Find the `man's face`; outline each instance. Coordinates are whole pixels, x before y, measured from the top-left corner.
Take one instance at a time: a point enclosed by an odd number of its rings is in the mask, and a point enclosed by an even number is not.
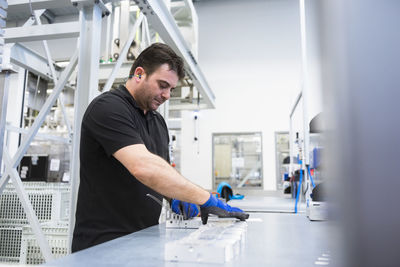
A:
[[[163,64],[154,72],[150,76],[142,75],[140,83],[135,95],[135,99],[138,103],[140,107],[144,109],[144,111],[152,111],[157,110],[160,105],[170,98],[171,90],[175,88],[178,82],[178,77],[175,71],[170,70],[168,64]]]

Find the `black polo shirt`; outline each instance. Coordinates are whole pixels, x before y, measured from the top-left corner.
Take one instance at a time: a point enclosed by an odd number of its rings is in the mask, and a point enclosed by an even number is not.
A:
[[[120,86],[118,89],[101,94],[90,103],[83,117],[81,133],[80,154],[80,182],[77,205],[76,218],[72,247],[73,252],[152,226],[158,223],[161,206],[145,195],[149,193],[161,200],[162,196],[140,182],[117,160],[111,154],[126,146],[137,144],[144,144],[149,151],[169,161],[169,138],[167,126],[163,118],[158,112],[150,111],[144,114],[132,96],[124,86]]]

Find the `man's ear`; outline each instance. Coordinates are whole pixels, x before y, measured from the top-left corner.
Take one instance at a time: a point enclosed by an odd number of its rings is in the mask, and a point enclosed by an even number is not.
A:
[[[141,67],[137,67],[135,70],[134,74],[135,78],[135,79],[138,83],[142,77],[143,76],[145,72],[143,68]]]

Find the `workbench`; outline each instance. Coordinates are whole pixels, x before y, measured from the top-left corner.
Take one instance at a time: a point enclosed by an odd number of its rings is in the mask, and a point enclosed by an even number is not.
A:
[[[331,223],[324,221],[309,221],[304,213],[297,214],[283,213],[255,213],[251,213],[248,222],[247,236],[244,251],[232,260],[220,266],[271,266],[275,267],[294,266],[298,267],[305,266],[328,265],[320,260],[330,256],[329,240],[332,227]],[[63,258],[49,262],[44,266],[72,266],[76,267],[107,266],[218,266],[214,264],[205,263],[171,262],[164,261],[164,246],[168,241],[179,239],[196,230],[190,229],[166,229],[165,224],[160,224],[93,247],[67,256]]]

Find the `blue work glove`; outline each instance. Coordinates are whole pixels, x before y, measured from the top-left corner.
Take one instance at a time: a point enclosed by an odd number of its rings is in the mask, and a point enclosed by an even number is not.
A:
[[[241,209],[234,207],[230,206],[211,194],[210,193],[210,197],[207,202],[200,206],[200,210],[202,222],[204,224],[206,224],[208,220],[208,215],[211,214],[217,215],[219,217],[224,218],[228,218],[230,217],[239,219],[243,221],[249,218],[249,214],[245,213]]]
[[[189,218],[196,217],[199,213],[198,207],[195,204],[182,201],[176,199],[172,199],[171,203],[171,207],[173,211],[173,212],[183,215],[183,216],[185,220]]]

